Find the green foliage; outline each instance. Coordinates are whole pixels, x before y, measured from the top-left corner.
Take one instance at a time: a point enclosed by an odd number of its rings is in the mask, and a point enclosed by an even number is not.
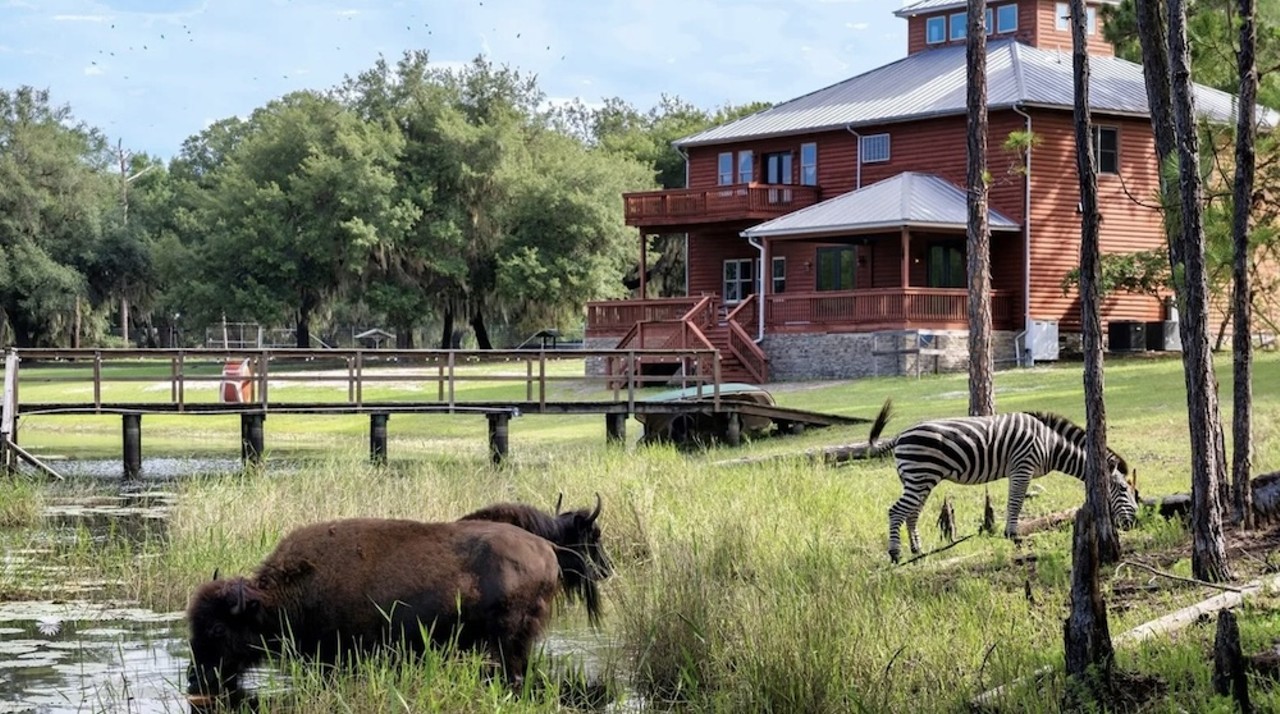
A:
[[[1099,291],[1102,296],[1118,292],[1159,296],[1168,292],[1171,288],[1168,253],[1165,248],[1129,253],[1114,253],[1101,255]],[[1063,295],[1079,288],[1079,268],[1074,268],[1065,275],[1061,284]]]

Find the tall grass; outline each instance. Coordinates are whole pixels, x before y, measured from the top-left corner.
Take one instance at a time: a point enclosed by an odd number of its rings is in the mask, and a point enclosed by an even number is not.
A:
[[[740,449],[681,454],[664,447],[605,448],[602,421],[527,417],[512,423],[512,462],[496,470],[486,463],[481,433],[468,448],[439,447],[424,430],[439,423],[395,418],[390,467],[370,467],[362,440],[365,423],[329,434],[345,445],[295,468],[269,466],[260,473],[183,480],[166,538],[143,545],[147,556],[118,569],[124,593],[160,609],[181,608],[192,588],[218,568],[225,574],[247,573],[295,526],[324,519],[363,515],[447,521],[495,500],[517,500],[551,508],[560,492],[576,508],[603,496],[602,525],[618,574],[607,584],[605,629],[624,659],[616,665],[640,702],[690,711],[844,712],[963,711],[974,694],[1060,663],[1070,561],[1067,529],[1032,535],[1020,548],[1002,538],[978,537],[912,565],[890,566],[886,552],[887,509],[901,490],[889,460],[831,468],[793,457],[745,465],[719,462],[746,456],[779,456],[819,445],[865,440],[865,427],[812,431],[800,437],[753,442]],[[277,711],[543,711],[559,707],[558,687],[521,700],[482,684],[473,662],[447,658],[439,663],[375,664],[322,686],[310,668],[291,670],[291,690]],[[1175,361],[1131,361],[1107,367],[1111,445],[1139,468],[1144,496],[1189,490],[1181,369]],[[963,413],[967,397],[963,378],[881,379],[809,389],[802,385],[777,385],[779,403],[871,417],[888,395],[900,406],[890,434],[921,418]],[[1223,706],[1206,684],[1212,627],[1197,627],[1175,638],[1121,649],[1119,665],[1159,676],[1167,687],[1149,711],[1212,711]],[[1082,419],[1079,367],[1066,366],[998,374],[997,400],[1003,410],[1040,408]],[[1144,558],[1181,573],[1189,550],[1186,532],[1148,512],[1123,539],[1125,557]],[[1280,360],[1269,354],[1259,360],[1255,401],[1260,437],[1255,461],[1262,472],[1280,464],[1280,444],[1272,437],[1280,412]],[[1144,597],[1112,597],[1111,630],[1116,633],[1207,595],[1204,589],[1155,581],[1164,587]],[[943,498],[952,497],[963,536],[978,530],[985,489],[942,484],[931,498],[920,524],[926,550],[943,543],[932,521]],[[1059,474],[1039,480],[1042,492],[1023,507],[1027,518],[1080,504],[1081,483]],[[1003,703],[1008,711],[1057,712],[1063,681],[1056,673],[1033,687],[1012,688]],[[1265,648],[1279,623],[1273,598],[1241,611],[1247,647]],[[1107,586],[1145,584],[1149,575],[1130,570],[1107,574]],[[580,612],[568,610],[557,617],[557,628],[586,627]],[[1003,508],[1006,483],[989,489],[997,510]],[[1242,575],[1261,567],[1238,560]],[[1275,705],[1274,693],[1257,696]]]
[[[44,503],[43,491],[38,483],[32,478],[20,476],[5,476],[0,473],[0,528],[12,528],[31,525],[38,522]]]

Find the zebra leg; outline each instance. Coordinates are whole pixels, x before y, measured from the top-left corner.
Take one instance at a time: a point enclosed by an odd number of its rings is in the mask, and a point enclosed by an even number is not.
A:
[[[913,554],[917,554],[921,551],[919,536],[917,530],[917,520],[925,502],[935,484],[934,482],[913,482],[909,484],[905,482],[902,496],[889,509],[890,536],[889,541],[889,553],[893,562],[898,562],[900,551],[900,527],[905,521],[908,531],[910,548]]]
[[[1019,469],[1010,473],[1009,478],[1008,500],[1007,507],[1005,536],[1011,539],[1018,540],[1018,527],[1021,508],[1032,477],[1031,471]]]

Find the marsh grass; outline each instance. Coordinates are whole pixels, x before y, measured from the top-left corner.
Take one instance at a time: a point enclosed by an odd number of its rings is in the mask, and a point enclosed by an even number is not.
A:
[[[324,519],[362,515],[447,521],[494,501],[516,499],[550,509],[561,492],[567,508],[588,505],[599,491],[605,504],[601,522],[617,575],[605,585],[605,633],[616,639],[622,658],[611,669],[651,708],[696,711],[857,712],[964,711],[974,693],[1056,667],[1035,686],[1014,687],[1001,703],[1004,711],[1056,712],[1065,687],[1059,668],[1070,565],[1069,529],[1037,533],[1018,547],[1003,539],[981,536],[908,566],[892,567],[885,552],[887,508],[901,491],[889,460],[830,468],[784,455],[821,445],[865,440],[865,427],[832,429],[684,455],[662,446],[606,449],[601,420],[527,416],[512,423],[512,460],[497,470],[486,464],[482,420],[404,417],[392,419],[391,464],[381,468],[367,464],[366,423],[272,417],[267,443],[329,444],[300,466],[182,480],[166,536],[142,543],[140,552],[85,545],[78,558],[120,575],[122,593],[163,611],[182,608],[191,589],[218,568],[225,576],[250,572],[292,527]],[[315,668],[288,669],[291,689],[277,711],[543,711],[558,707],[570,691],[592,688],[555,675],[550,689],[517,699],[482,682],[479,668],[453,657],[433,664],[375,664],[351,677],[313,680]],[[1107,365],[1110,444],[1138,467],[1144,497],[1189,490],[1181,364],[1171,360],[1127,360]],[[899,405],[890,434],[922,418],[964,413],[967,395],[962,375],[917,379],[874,379],[845,384],[775,386],[779,404],[872,417],[888,395]],[[1118,652],[1119,668],[1158,677],[1165,687],[1143,711],[1216,711],[1225,704],[1207,688],[1212,626],[1198,626],[1182,634]],[[1160,581],[1133,569],[1106,573],[1113,634],[1212,594],[1203,588]],[[1001,409],[1054,410],[1082,422],[1078,365],[999,373],[996,397]],[[1136,529],[1121,536],[1126,556],[1174,572],[1189,573],[1187,533],[1146,509]],[[1280,419],[1280,357],[1261,355],[1255,390],[1258,472],[1280,465],[1275,425]],[[944,496],[952,496],[961,537],[977,531],[985,489],[942,484],[930,498],[920,523],[926,550],[943,543],[933,521]],[[1079,505],[1084,489],[1075,479],[1055,473],[1037,481],[1043,491],[1023,507],[1027,518]],[[1280,628],[1274,597],[1241,611],[1247,648],[1264,649]],[[555,628],[584,629],[580,609],[567,608],[555,619]],[[750,465],[718,465],[741,456],[784,457]],[[997,511],[1004,507],[1006,483],[990,487]],[[1242,578],[1258,573],[1260,564],[1236,560]],[[1274,705],[1275,695],[1258,684],[1255,696]],[[41,422],[29,430],[29,441],[39,441]]]
[[[16,476],[7,478],[0,476],[4,481],[0,485],[0,530],[34,525],[39,519],[44,505],[44,493],[39,483],[33,477]]]

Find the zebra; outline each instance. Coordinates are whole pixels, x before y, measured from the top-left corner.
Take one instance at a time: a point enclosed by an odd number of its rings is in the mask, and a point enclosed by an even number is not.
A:
[[[1009,489],[1005,536],[1016,538],[1020,510],[1030,481],[1054,470],[1085,479],[1085,430],[1057,413],[1023,412],[981,417],[966,417],[922,422],[905,430],[890,440],[876,444],[891,414],[891,399],[886,401],[872,428],[866,453],[867,459],[893,451],[903,494],[889,509],[889,556],[896,564],[900,553],[900,528],[905,520],[913,555],[921,551],[916,521],[930,492],[943,479],[960,484],[982,484],[1009,477]],[[1128,529],[1135,523],[1137,508],[1136,493],[1127,480],[1130,468],[1123,458],[1108,448],[1107,458],[1110,469],[1110,511],[1118,527]]]

